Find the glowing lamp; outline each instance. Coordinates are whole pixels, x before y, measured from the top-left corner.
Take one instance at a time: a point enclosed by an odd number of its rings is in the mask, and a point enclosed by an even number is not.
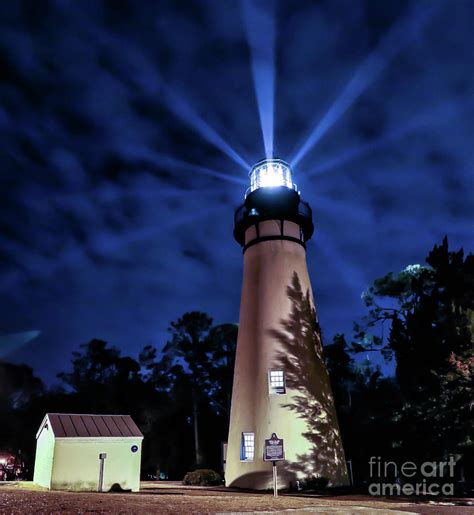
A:
[[[247,195],[252,192],[260,188],[285,187],[296,190],[296,186],[293,182],[291,169],[288,163],[280,159],[264,159],[253,166],[249,174],[250,182],[250,186],[247,191]]]

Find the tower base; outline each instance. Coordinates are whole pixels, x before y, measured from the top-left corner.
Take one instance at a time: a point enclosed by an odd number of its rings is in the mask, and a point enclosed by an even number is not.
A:
[[[272,488],[272,463],[263,461],[264,441],[274,433],[284,440],[285,460],[278,463],[278,483],[280,488],[288,488],[300,481],[318,477],[327,479],[329,486],[349,485],[343,449],[328,375],[323,361],[320,335],[306,263],[306,252],[304,246],[295,241],[301,234],[300,225],[290,221],[269,220],[259,223],[258,232],[260,236],[283,235],[284,239],[265,239],[247,248],[244,255],[244,272],[231,413],[225,476],[227,486],[264,490]],[[284,373],[284,392],[277,393],[271,386],[270,371]],[[244,435],[253,435],[254,454],[245,448]],[[255,228],[251,227],[246,230],[246,242],[255,239]]]

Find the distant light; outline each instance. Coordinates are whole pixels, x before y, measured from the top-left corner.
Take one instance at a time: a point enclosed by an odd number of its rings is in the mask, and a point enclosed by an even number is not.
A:
[[[411,264],[413,265],[409,265],[401,272],[404,273],[414,276],[418,276],[425,268],[425,267],[419,264]]]
[[[265,159],[254,165],[249,174],[250,180],[250,187],[247,191],[247,194],[263,187],[268,188],[285,186],[286,188],[298,190],[292,180],[292,174],[290,166],[284,161],[280,159]]]

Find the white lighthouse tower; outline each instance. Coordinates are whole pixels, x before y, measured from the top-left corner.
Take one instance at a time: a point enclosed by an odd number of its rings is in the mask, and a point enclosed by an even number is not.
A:
[[[348,484],[346,465],[328,376],[322,357],[322,347],[306,260],[306,242],[313,234],[312,212],[310,206],[301,199],[288,164],[278,159],[266,159],[256,164],[250,172],[250,186],[247,191],[244,204],[236,210],[234,237],[243,248],[244,266],[239,328],[234,376],[225,476],[227,486],[261,489],[272,488],[272,464],[263,460],[264,441],[274,433],[284,440],[285,460],[278,464],[278,481],[281,488],[289,487],[298,480],[313,477],[326,478],[331,486]]]

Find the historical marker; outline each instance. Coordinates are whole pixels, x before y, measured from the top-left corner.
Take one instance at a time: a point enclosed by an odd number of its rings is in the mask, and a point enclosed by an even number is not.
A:
[[[264,461],[271,461],[273,465],[273,482],[274,498],[278,497],[277,470],[277,461],[281,461],[284,460],[284,447],[283,440],[277,437],[276,433],[272,433],[271,438],[269,439],[265,439],[264,454]]]
[[[264,456],[264,461],[279,461],[284,460],[284,451],[283,440],[277,437],[276,433],[272,433],[271,439],[265,439]]]

